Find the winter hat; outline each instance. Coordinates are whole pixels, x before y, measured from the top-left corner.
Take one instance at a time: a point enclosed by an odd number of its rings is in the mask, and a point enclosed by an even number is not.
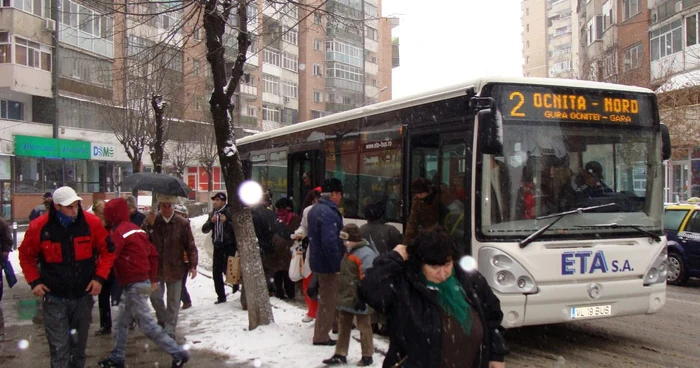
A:
[[[344,226],[341,230],[339,236],[340,239],[356,242],[363,240],[362,239],[359,228],[355,223],[351,223]]]
[[[330,178],[325,180],[322,186],[322,192],[324,193],[339,192],[343,193],[343,187],[342,183],[339,179],[335,178]]]
[[[82,198],[78,196],[74,189],[67,186],[57,188],[53,194],[53,202],[62,206],[67,206],[71,204],[76,201],[82,201]]]
[[[589,161],[585,166],[585,170],[589,173],[594,175],[595,176],[600,179],[604,179],[603,174],[603,168],[602,166],[599,162],[595,161]]]
[[[174,204],[178,203],[177,197],[173,195],[162,194],[158,193],[160,194],[157,194],[157,202],[160,203],[170,203]]]
[[[384,207],[378,203],[374,203],[367,205],[364,209],[364,214],[365,218],[369,221],[373,221],[381,219],[384,215]]]

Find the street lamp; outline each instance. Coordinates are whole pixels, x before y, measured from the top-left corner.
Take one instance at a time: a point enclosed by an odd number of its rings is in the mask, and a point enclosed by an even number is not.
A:
[[[388,86],[385,86],[382,88],[376,93],[371,96],[369,96],[369,99],[375,99],[380,94],[387,89],[388,89]]]

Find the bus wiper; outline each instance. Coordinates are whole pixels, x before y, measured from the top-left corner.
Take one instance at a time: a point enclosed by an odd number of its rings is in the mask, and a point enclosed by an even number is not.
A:
[[[555,220],[539,229],[535,232],[527,237],[523,240],[519,242],[520,248],[523,248],[533,241],[546,231],[557,222],[562,218],[568,215],[576,214],[580,214],[592,210],[616,205],[614,202],[606,204],[595,206],[580,208],[555,214],[538,217],[535,220],[539,220],[557,217]]]
[[[611,223],[609,224],[603,224],[583,225],[579,225],[574,227],[581,228],[591,227],[596,228],[609,228],[613,229],[620,228],[630,228],[638,231],[650,237],[657,242],[661,241],[661,238],[656,234],[650,232],[641,228],[644,225],[629,224],[625,224]]]

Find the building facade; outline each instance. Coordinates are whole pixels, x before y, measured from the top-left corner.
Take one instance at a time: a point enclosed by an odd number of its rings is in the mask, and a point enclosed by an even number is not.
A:
[[[165,114],[167,143],[164,163],[165,171],[179,171],[195,192],[195,199],[205,200],[208,190],[225,190],[219,167],[212,169],[213,188],[208,187],[209,174],[200,166],[196,157],[182,159],[176,148],[181,141],[191,146],[182,152],[198,152],[206,143],[199,138],[212,134],[208,98],[213,87],[201,18],[191,16],[193,8],[178,9],[171,1],[128,1],[98,2],[83,0],[61,0],[53,10],[54,1],[1,0],[0,5],[0,194],[4,217],[22,220],[41,199],[42,194],[62,185],[72,185],[89,203],[94,198],[107,198],[119,194],[118,182],[132,172],[133,150],[125,148],[120,142],[134,140],[128,131],[141,126],[145,132],[152,128],[154,115],[149,103],[151,95],[161,95],[168,103]],[[391,30],[398,22],[381,17],[381,0],[360,0],[302,1],[302,6],[262,0],[248,7],[248,26],[251,36],[243,77],[234,97],[234,122],[237,136],[268,130],[391,98],[392,45]],[[237,19],[232,16],[224,39],[228,74],[237,54]],[[145,143],[140,169],[148,170],[153,166]]]
[[[578,63],[578,47],[578,33],[574,31],[577,24],[575,11],[577,4],[577,0],[522,0],[521,5],[522,16],[521,20],[523,28],[522,34],[523,46],[523,75],[533,77],[549,77],[568,78],[575,77]]]

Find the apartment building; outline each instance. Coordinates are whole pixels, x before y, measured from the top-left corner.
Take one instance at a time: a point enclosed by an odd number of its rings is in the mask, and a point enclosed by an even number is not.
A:
[[[571,14],[575,14],[576,0],[522,0],[521,6],[522,15],[521,20],[523,28],[522,34],[523,44],[523,75],[534,77],[552,77],[569,78],[574,77],[577,69],[577,60],[578,48],[573,45],[578,45],[577,34],[574,30],[576,19]]]
[[[99,2],[84,0],[60,0],[55,10],[52,0],[0,0],[0,195],[4,217],[23,219],[45,192],[66,184],[74,187],[86,201],[115,195],[120,189],[115,184],[132,172],[132,155],[120,143],[113,123],[142,124],[152,118],[149,95],[160,94],[169,103],[166,112],[170,141],[185,140],[197,145],[195,137],[210,128],[208,97],[213,87],[201,19],[187,17],[188,9],[175,10],[173,1],[129,1]],[[234,95],[236,134],[240,136],[295,123],[391,98],[391,63],[396,61],[390,29],[398,24],[394,19],[381,18],[381,0],[305,0],[302,7],[262,0],[247,9],[252,38],[240,86]],[[208,190],[224,190],[223,180],[218,166],[211,174],[214,187],[208,188],[209,175],[194,160],[186,170],[186,180],[202,199]],[[237,18],[231,17],[224,41],[228,74],[237,54]],[[141,159],[144,170],[152,166],[147,148]]]
[[[579,0],[578,13],[578,30],[580,35],[579,56],[579,72],[582,78],[591,80],[650,87],[649,71],[649,63],[644,61],[649,59],[648,17],[647,0]]]

